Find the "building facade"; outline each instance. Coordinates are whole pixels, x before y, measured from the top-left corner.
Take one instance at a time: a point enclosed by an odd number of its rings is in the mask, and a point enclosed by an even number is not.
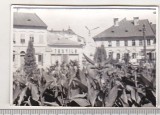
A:
[[[130,61],[136,62],[139,60],[144,58],[144,51],[146,51],[148,61],[149,60],[155,60],[156,56],[155,50],[156,48],[156,25],[149,22],[147,19],[141,20],[137,17],[133,17],[135,18],[132,20],[127,20],[126,18],[122,19],[124,20],[118,21],[118,18],[115,18],[113,22],[114,22],[114,25],[102,32],[94,37],[93,38],[97,46],[99,46],[103,44],[105,46],[107,53],[107,57],[112,57],[115,59],[123,60],[124,56],[125,55],[132,60]],[[143,45],[146,45],[146,48],[144,48],[145,46]]]
[[[39,66],[43,66],[44,65],[45,53],[44,54],[47,43],[47,39],[46,41],[47,35],[47,26],[36,14],[30,13],[22,13],[16,12],[14,13],[13,22],[13,65],[14,69],[16,69],[22,67],[24,64],[24,58],[28,45],[29,40],[32,40],[34,45],[36,57],[36,61]]]
[[[24,65],[24,58],[28,45],[29,40],[32,40],[35,50],[36,64],[37,62],[38,67],[43,68],[45,68],[55,64],[56,61],[62,62],[63,61],[69,62],[71,60],[78,60],[81,66],[82,55],[82,50],[85,43],[84,38],[80,36],[75,34],[70,28],[68,30],[64,31],[65,30],[53,32],[47,30],[47,26],[36,14],[32,13],[24,13],[16,12],[15,14],[14,12],[13,23],[13,70],[16,70],[20,68]]]
[[[82,37],[74,33],[72,29],[68,28],[67,30],[56,31],[52,30],[48,31],[48,35],[47,40],[48,44],[48,48],[50,52],[51,56],[50,57],[51,62],[53,65],[56,61],[61,62],[67,62],[67,64],[70,60],[74,61],[75,60],[79,62],[81,68],[82,66],[82,60],[83,54],[82,56],[84,45],[85,47],[85,39]],[[49,60],[49,57],[48,58]]]

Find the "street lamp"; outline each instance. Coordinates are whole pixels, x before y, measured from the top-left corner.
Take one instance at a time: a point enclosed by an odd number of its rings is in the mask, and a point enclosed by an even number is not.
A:
[[[143,49],[144,47],[144,62],[146,63],[147,56],[146,51],[146,34],[145,36],[146,29],[144,23],[143,26],[143,35],[144,45]]]

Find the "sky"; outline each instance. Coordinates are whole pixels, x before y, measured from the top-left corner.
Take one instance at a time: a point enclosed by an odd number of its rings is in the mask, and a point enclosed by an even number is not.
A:
[[[17,11],[17,7],[12,10],[16,12],[23,12],[36,13],[48,26],[48,30],[52,29],[55,30],[59,30],[68,29],[69,27],[77,34],[81,36],[86,38],[90,38],[96,35],[113,25],[113,18],[119,18],[119,21],[125,18],[128,20],[132,20],[134,16],[135,17],[139,17],[139,19],[147,19],[151,22],[155,24],[156,22],[156,14],[153,12],[157,11],[152,7],[153,8],[141,8],[135,8],[123,9],[126,7],[119,9],[121,8],[113,7],[95,8],[90,9],[88,8],[78,8],[74,9],[74,8],[49,7],[19,7]],[[91,37],[89,37],[88,30],[86,29],[86,25],[91,31]],[[91,29],[96,28],[98,29],[93,30]]]

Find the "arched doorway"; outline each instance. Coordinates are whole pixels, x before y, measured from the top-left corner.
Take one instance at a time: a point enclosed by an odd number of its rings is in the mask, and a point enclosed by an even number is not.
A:
[[[20,65],[23,66],[24,64],[24,59],[25,53],[26,52],[22,51],[20,53]]]
[[[120,50],[117,50],[116,59],[116,60],[120,60],[121,56],[120,54]]]
[[[117,53],[116,59],[119,60],[120,58],[120,53]]]
[[[108,58],[113,58],[113,52],[110,50],[108,54]]]

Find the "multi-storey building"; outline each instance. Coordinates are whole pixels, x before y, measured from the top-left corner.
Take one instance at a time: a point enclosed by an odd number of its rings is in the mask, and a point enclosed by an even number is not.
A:
[[[82,67],[82,56],[83,48],[85,44],[85,39],[82,37],[74,33],[72,29],[68,28],[68,30],[57,31],[53,31],[53,30],[48,31],[48,39],[47,37],[48,44],[48,48],[51,52],[51,56],[47,58],[50,59],[52,64],[56,62],[56,61],[63,62],[61,61],[68,62],[71,60],[75,60],[79,61],[79,63]]]
[[[32,40],[34,45],[35,51],[36,62],[38,66],[43,68],[48,67],[55,63],[57,61],[61,62],[64,61],[68,62],[71,60],[75,60],[79,61],[79,64],[82,65],[82,53],[83,47],[85,44],[84,38],[76,34],[69,28],[68,30],[56,31],[49,31],[47,30],[47,26],[36,14],[32,13],[25,13],[15,12],[13,16],[13,66],[14,70],[18,69],[24,65],[24,58],[28,45],[29,40]]]
[[[45,61],[44,61],[46,57],[44,56],[46,56],[45,52],[47,44],[47,39],[46,41],[47,35],[47,26],[36,14],[32,13],[24,13],[16,12],[14,13],[13,22],[13,60],[14,68],[18,68],[22,66],[23,66],[24,62],[24,58],[28,45],[29,40],[32,40],[34,44],[36,57],[36,61],[39,66],[41,66],[45,65]]]
[[[125,17],[123,20],[119,21],[118,18],[115,18],[114,21],[114,25],[107,29],[102,32],[94,37],[93,38],[97,46],[100,46],[102,43],[105,47],[107,52],[107,57],[111,56],[115,59],[117,59],[117,58],[121,60],[125,54],[132,60],[135,60],[144,58],[144,49],[145,49],[147,55],[147,59],[152,60],[154,60],[156,57],[155,51],[156,47],[156,25],[151,23],[146,19],[141,20],[140,21],[138,17],[134,17],[134,19],[132,20],[127,20]],[[144,43],[145,45],[146,43],[146,48],[144,48]]]

